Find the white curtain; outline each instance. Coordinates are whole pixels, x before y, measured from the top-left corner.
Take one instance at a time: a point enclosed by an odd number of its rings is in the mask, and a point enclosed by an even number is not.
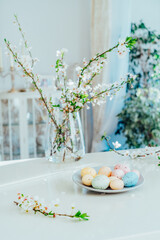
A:
[[[92,20],[91,33],[91,54],[93,57],[97,53],[103,52],[106,49],[108,49],[109,45],[110,21],[110,0],[92,0],[92,17],[91,22]],[[100,129],[102,124],[104,111],[105,109],[105,105],[99,106],[97,105],[93,107],[93,136],[92,147],[92,151],[97,151],[98,149],[98,145],[99,140],[101,137],[100,133]],[[106,78],[106,73],[102,72],[102,74],[96,77],[93,82],[93,86],[97,84],[98,83],[102,83],[103,81],[107,81]],[[107,69],[106,72],[108,73]]]
[[[92,18],[91,51],[93,57],[95,53],[103,51],[113,46],[117,43],[119,39],[124,39],[130,34],[131,18],[130,20],[131,0],[125,0],[121,1],[119,0],[92,0]],[[106,105],[98,106],[93,107],[93,131],[92,152],[101,151],[105,148],[103,144],[100,140],[105,131],[108,135],[114,135],[116,128],[117,124],[117,120],[116,116],[121,110],[123,106],[123,98],[125,94],[125,86],[116,96],[111,102],[108,98]],[[125,75],[128,71],[128,56],[123,59],[119,59],[116,53],[112,53],[109,57],[109,61],[107,66],[104,70],[102,75],[98,76],[94,84],[104,82],[109,83],[117,81],[120,81],[120,77]]]

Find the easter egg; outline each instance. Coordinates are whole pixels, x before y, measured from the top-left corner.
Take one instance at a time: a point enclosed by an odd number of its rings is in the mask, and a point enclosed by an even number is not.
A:
[[[86,167],[82,169],[81,172],[81,176],[83,177],[85,175],[90,175],[94,177],[97,175],[96,170],[94,168],[88,167]]]
[[[108,188],[109,184],[109,178],[107,176],[103,175],[97,175],[94,179],[93,177],[92,183],[92,187],[96,189],[99,189],[104,190]]]
[[[134,172],[130,172],[126,173],[122,179],[124,183],[124,186],[127,187],[131,187],[135,186],[138,182],[138,177],[136,173]]]
[[[87,186],[91,186],[92,184],[93,176],[88,174],[87,174],[83,176],[82,179],[82,183]]]
[[[114,176],[110,176],[109,179],[110,183],[109,184],[110,187],[111,182],[118,179],[118,178]]]
[[[130,169],[128,165],[126,164],[118,164],[114,167],[115,171],[116,169],[120,169],[126,174],[128,172],[130,172]]]
[[[100,168],[98,172],[99,175],[106,175],[107,177],[111,176],[112,171],[111,170],[109,167],[106,167],[104,166]]]
[[[120,179],[124,176],[124,172],[120,169],[117,169],[112,172],[112,176],[114,176]]]
[[[117,179],[118,178],[114,176],[110,176],[109,179],[110,182]]]
[[[134,169],[131,171],[134,172],[137,174],[138,178],[140,177],[140,172],[138,170]]]
[[[124,188],[124,182],[123,181],[119,179],[116,179],[110,182],[110,188],[113,190],[120,190]]]

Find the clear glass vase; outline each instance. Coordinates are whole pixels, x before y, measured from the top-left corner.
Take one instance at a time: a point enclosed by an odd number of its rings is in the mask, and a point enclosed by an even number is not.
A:
[[[85,153],[85,147],[83,134],[81,122],[79,113],[78,112],[74,113],[68,113],[67,118],[65,117],[64,119],[63,113],[59,111],[57,111],[56,116],[56,120],[57,118],[59,128],[57,129],[53,123],[52,122],[48,123],[47,128],[45,142],[45,154],[48,160],[56,163],[67,162],[71,162],[80,160],[84,155]]]

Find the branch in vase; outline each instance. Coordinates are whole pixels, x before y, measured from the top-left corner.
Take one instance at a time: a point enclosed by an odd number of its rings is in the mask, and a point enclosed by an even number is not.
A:
[[[34,76],[33,72],[29,72],[23,65],[19,60],[17,54],[14,52],[13,51],[10,46],[10,44],[5,38],[4,40],[8,49],[12,54],[14,58],[15,62],[17,62],[21,67],[25,75],[31,78],[32,80],[32,82],[39,93],[40,94],[40,98],[43,102],[49,114],[49,116],[57,129],[58,129],[58,125],[56,121],[54,116],[52,115],[51,111],[48,106],[47,102],[44,97],[42,93],[42,91],[38,86],[36,82],[37,81],[38,83],[39,79],[37,75],[36,78],[37,78],[35,81],[35,74]]]
[[[107,90],[101,91],[101,92],[96,94],[92,97],[89,99],[91,100],[99,97],[105,93],[109,93],[111,91],[115,90],[119,91],[120,89],[120,87],[121,89],[123,85],[127,83],[130,83],[130,80],[128,80],[123,82],[117,86],[111,85],[113,86],[109,89],[105,89]]]
[[[117,48],[118,48],[118,52],[120,56],[125,54],[127,49],[127,48],[132,49],[132,48],[136,42],[136,39],[134,39],[131,37],[127,37],[125,41],[118,41],[120,42],[113,47],[107,50],[100,54],[97,54],[96,57],[92,58],[88,63],[87,65],[82,68],[80,74],[78,84],[78,86],[79,88],[82,82],[82,77],[84,73],[85,70],[89,68],[88,67],[95,61],[97,61],[101,58],[105,59],[107,58],[106,54],[112,51]],[[95,73],[89,81],[89,83],[91,82],[96,75]]]
[[[34,65],[34,61],[32,55],[32,54],[28,45],[28,43],[26,39],[25,38],[24,31],[23,33],[22,28],[17,16],[18,15],[14,15],[15,19],[15,21],[17,24],[20,32],[23,40],[24,42],[25,47],[28,51],[29,55],[32,60],[32,68]]]
[[[119,44],[116,45],[108,50],[107,50],[100,54],[96,54],[98,55],[96,57],[91,59],[85,67],[83,67],[83,70],[82,68],[81,73],[79,78],[78,87],[81,85],[82,76],[85,70],[90,66],[92,62],[97,61],[97,59],[103,56],[104,58],[105,56],[105,54],[112,51],[113,50],[119,46]]]

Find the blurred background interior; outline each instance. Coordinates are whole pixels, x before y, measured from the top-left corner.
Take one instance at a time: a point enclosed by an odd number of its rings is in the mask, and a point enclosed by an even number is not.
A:
[[[41,85],[44,91],[53,91],[56,97],[54,77],[55,73],[52,66],[56,61],[56,49],[68,48],[67,61],[69,66],[68,73],[71,78],[75,78],[74,67],[81,64],[84,57],[89,60],[95,53],[103,51],[115,45],[119,39],[123,39],[130,35],[138,39],[137,43],[128,56],[120,60],[115,53],[109,59],[106,69],[95,81],[102,83],[102,82],[111,83],[119,80],[127,71],[137,75],[136,80],[131,89],[128,85],[111,100],[107,99],[106,105],[93,107],[89,110],[84,109],[81,113],[81,119],[85,138],[86,152],[107,151],[109,150],[105,142],[101,141],[101,137],[105,131],[110,137],[110,142],[118,140],[121,144],[121,149],[134,148],[159,145],[160,133],[160,94],[159,90],[160,48],[160,0],[75,0],[30,0],[26,1],[22,0],[0,0],[0,161],[4,160],[21,159],[35,157],[43,157],[45,152],[45,137],[47,117],[45,111],[40,104],[39,106],[38,93],[31,91],[31,84],[22,78],[22,74],[17,68],[11,56],[7,56],[3,38],[9,39],[14,44],[18,45],[23,55],[23,48],[20,41],[20,35],[16,27],[13,23],[14,19],[14,14],[17,14],[32,48],[32,54],[40,60],[35,67],[34,71],[41,75]]]

